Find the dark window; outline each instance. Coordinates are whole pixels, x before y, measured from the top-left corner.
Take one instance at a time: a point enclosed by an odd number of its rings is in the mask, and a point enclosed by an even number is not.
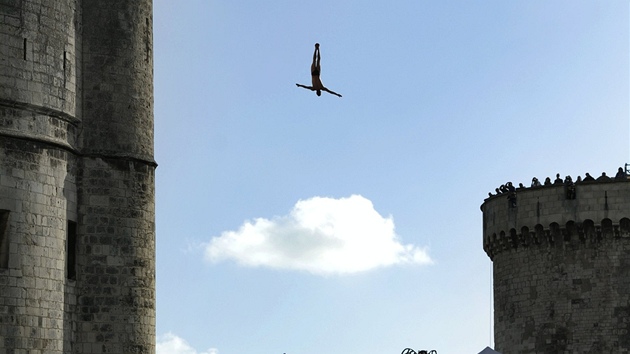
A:
[[[76,232],[77,226],[76,222],[68,221],[67,226],[67,239],[66,246],[67,244],[66,255],[66,275],[68,279],[76,279],[76,242],[77,236]]]
[[[9,211],[7,210],[0,210],[0,269],[4,269],[8,268],[9,258],[9,229],[8,225]]]
[[[27,40],[28,39],[24,38],[23,43],[23,59],[26,60],[27,60]]]

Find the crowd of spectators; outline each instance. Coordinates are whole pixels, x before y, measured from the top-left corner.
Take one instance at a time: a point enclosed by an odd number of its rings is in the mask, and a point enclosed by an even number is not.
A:
[[[567,199],[575,199],[575,184],[594,182],[604,182],[613,181],[628,180],[628,173],[620,166],[614,178],[608,177],[604,171],[602,175],[596,179],[594,178],[587,172],[583,178],[579,175],[575,181],[573,181],[571,176],[566,176],[563,181],[559,173],[556,174],[556,178],[552,181],[548,176],[542,184],[537,177],[533,177],[532,179],[530,188],[564,185],[567,192]],[[490,192],[488,193],[489,197],[502,194],[507,194],[509,200],[511,205],[515,205],[516,197],[516,192],[518,189],[527,188],[521,183],[519,183],[519,187],[515,188],[511,182],[506,182],[506,183],[495,189],[496,195]]]

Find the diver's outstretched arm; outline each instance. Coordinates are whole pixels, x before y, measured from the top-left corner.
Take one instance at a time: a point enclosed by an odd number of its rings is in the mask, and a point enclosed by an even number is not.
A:
[[[342,97],[342,95],[335,92],[324,87],[320,90],[325,91],[331,94],[335,95],[339,97]]]
[[[296,83],[296,86],[299,87],[311,90],[312,91],[316,90],[313,87],[309,86],[307,86]]]

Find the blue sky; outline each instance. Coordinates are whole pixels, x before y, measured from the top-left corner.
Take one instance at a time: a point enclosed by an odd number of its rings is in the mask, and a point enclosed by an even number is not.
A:
[[[154,0],[155,120],[157,255],[157,317],[158,353],[240,353],[247,351],[282,354],[400,353],[404,348],[434,349],[441,353],[477,353],[492,343],[492,264],[483,251],[480,206],[489,191],[508,181],[529,185],[531,178],[609,173],[629,161],[629,5],[627,1],[376,1],[262,2],[256,1]],[[310,84],[310,65],[315,42],[321,45],[322,82],[343,98],[296,88],[295,83]]]

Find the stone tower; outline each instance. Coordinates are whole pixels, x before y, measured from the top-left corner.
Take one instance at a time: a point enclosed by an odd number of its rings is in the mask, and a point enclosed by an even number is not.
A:
[[[155,353],[155,257],[153,119],[152,0],[0,0],[0,353]]]
[[[493,263],[494,289],[494,321],[496,350],[504,354],[523,353],[630,353],[630,184],[627,179],[599,178],[595,181],[578,183],[572,186],[560,184],[518,189],[514,192],[501,193],[487,198],[481,206],[483,213],[483,248]]]

